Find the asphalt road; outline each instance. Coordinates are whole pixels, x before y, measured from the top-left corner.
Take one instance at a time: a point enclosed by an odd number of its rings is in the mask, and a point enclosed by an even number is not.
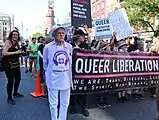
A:
[[[0,73],[0,120],[50,120],[50,116],[48,104],[48,101],[44,99],[40,98],[34,98],[29,94],[34,91],[35,83],[35,78],[29,76],[29,74],[25,74],[23,70],[22,72],[22,79],[20,88],[20,92],[24,94],[25,96],[24,98],[20,98],[16,99],[17,103],[18,104],[14,105],[7,104],[6,99],[6,90],[5,92],[6,84],[6,79],[4,73]],[[90,116],[91,117],[86,118],[79,113],[74,115],[68,115],[68,120],[154,120],[155,116],[155,112],[156,108],[155,104],[155,100],[148,95],[146,95],[146,99],[144,100],[130,100],[129,102],[125,103],[120,103],[116,101],[115,97],[111,94],[109,96],[109,101],[112,105],[112,107],[111,108],[103,109],[98,108],[95,104],[95,100],[93,96],[89,96],[88,101],[90,109],[89,108]]]

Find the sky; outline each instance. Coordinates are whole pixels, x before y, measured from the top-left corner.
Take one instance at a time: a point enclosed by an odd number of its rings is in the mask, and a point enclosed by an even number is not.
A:
[[[43,25],[45,20],[45,16],[47,12],[47,8],[48,0],[0,0],[0,13],[7,13],[11,15],[12,14],[14,14],[15,24],[16,28],[17,26],[21,32],[21,24],[23,21],[24,31],[24,35],[25,33],[26,28],[28,28],[28,34],[31,35],[35,32],[35,26],[42,25]]]

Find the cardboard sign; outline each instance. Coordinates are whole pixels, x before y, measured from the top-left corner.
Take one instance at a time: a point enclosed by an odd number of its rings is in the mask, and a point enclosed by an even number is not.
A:
[[[117,10],[108,14],[108,19],[109,19],[114,31],[115,31],[117,35],[116,36],[117,40],[119,41],[128,37],[133,34],[130,24],[128,20],[128,18],[126,12],[124,8],[123,8],[119,10]]]
[[[110,25],[109,19],[105,18],[103,19],[99,19],[94,21],[95,29],[95,35],[98,40],[98,38],[101,39],[110,39],[112,36],[112,29]]]

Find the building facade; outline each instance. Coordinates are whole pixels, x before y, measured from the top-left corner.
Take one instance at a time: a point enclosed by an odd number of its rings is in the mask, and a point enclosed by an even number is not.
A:
[[[4,41],[5,41],[9,34],[11,30],[11,17],[7,14],[0,13],[0,46],[2,46]]]
[[[125,0],[106,0],[107,8],[107,13],[109,13],[115,10],[116,9],[120,8],[121,7],[121,3],[125,2],[123,1]]]
[[[113,11],[117,8],[120,8],[121,3],[125,1],[123,0],[92,0],[92,17],[93,21],[95,19],[101,19],[107,17],[108,13]]]
[[[93,19],[98,19],[105,18],[107,14],[107,9],[106,0],[92,0],[92,19],[95,20]]]
[[[53,0],[49,0],[48,3],[48,11],[46,15],[45,28],[46,35],[47,33],[48,35],[53,25],[55,24],[54,19],[55,18],[54,13],[54,1]]]

